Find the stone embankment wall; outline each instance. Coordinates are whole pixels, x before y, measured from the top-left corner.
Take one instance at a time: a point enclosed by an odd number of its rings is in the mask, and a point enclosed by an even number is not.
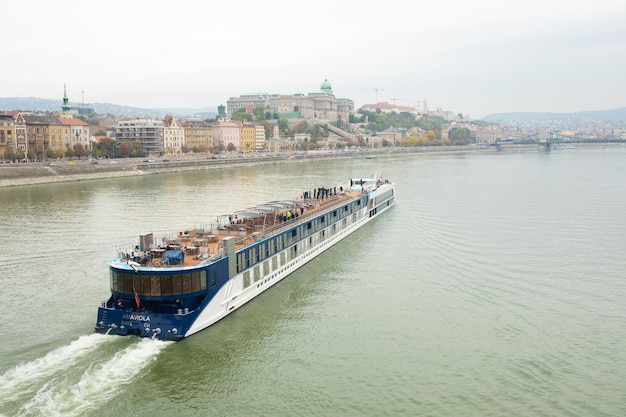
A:
[[[295,162],[319,158],[364,158],[369,155],[379,155],[413,153],[472,152],[491,153],[503,151],[537,151],[542,149],[536,145],[517,145],[509,144],[498,147],[454,146],[438,147],[388,148],[372,150],[346,151],[330,151],[234,155],[224,158],[215,158],[204,156],[185,157],[166,162],[159,158],[153,162],[145,162],[141,159],[119,159],[112,163],[108,160],[102,160],[95,164],[85,161],[59,162],[53,165],[45,165],[41,163],[13,164],[0,164],[0,187],[7,187],[57,182],[76,181],[182,171],[212,169],[238,165],[244,166]],[[576,147],[596,146],[622,146],[618,144],[576,144]]]

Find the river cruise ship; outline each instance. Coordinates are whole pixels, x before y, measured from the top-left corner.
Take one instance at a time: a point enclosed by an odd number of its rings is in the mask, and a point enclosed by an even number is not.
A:
[[[133,335],[168,340],[180,340],[210,326],[242,306],[353,232],[393,206],[395,201],[395,185],[389,181],[375,178],[355,179],[342,186],[307,190],[295,200],[274,201],[219,217],[213,227],[183,230],[169,237],[156,238],[151,234],[139,236],[139,243],[133,250],[120,252],[109,264],[111,296],[99,307],[95,328],[97,332],[115,335]]]

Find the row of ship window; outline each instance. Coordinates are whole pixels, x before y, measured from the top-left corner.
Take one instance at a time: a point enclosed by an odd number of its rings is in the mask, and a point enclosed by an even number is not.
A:
[[[115,271],[111,271],[111,289],[120,293],[133,294],[135,290],[139,295],[154,296],[161,296],[187,294],[204,290],[207,288],[207,274],[206,270],[202,270],[196,272],[171,275],[155,275],[151,276],[126,273],[120,273]],[[215,276],[213,275],[210,285],[215,285]]]
[[[309,244],[313,244],[313,234],[320,231],[319,239],[324,239],[325,235],[325,229],[328,228],[327,223],[337,222],[343,218],[342,225],[344,229],[347,225],[347,215],[356,210],[361,206],[361,198],[353,203],[352,211],[348,205],[295,228],[272,239],[268,242],[263,242],[237,254],[237,272],[241,272],[281,251],[297,242],[309,237]],[[332,224],[331,233],[335,234],[337,223]],[[352,221],[356,220],[357,214],[353,213]],[[296,250],[297,246],[293,246],[292,251]],[[339,217],[341,213],[343,216]]]
[[[288,262],[296,258],[298,245],[294,245],[289,252],[289,258],[287,261],[287,252],[280,253],[280,270],[278,270],[278,256],[274,256],[272,259],[272,270],[275,273],[259,282],[261,279],[260,266],[255,266],[252,270],[245,271],[243,274],[243,287],[247,289],[251,284],[256,283],[257,288],[274,278],[279,274],[284,272],[285,268],[283,268]],[[268,261],[263,262],[263,276],[267,276],[270,272],[269,260]],[[327,242],[323,242],[318,246],[323,247],[327,245]],[[305,254],[305,258],[311,255],[310,251],[309,253]],[[334,234],[336,229],[333,226],[333,230],[332,234]],[[326,231],[322,231],[323,234]],[[298,259],[296,262],[300,262]]]

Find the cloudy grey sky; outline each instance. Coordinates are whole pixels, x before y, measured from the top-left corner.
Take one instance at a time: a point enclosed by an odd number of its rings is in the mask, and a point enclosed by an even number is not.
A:
[[[597,0],[590,2],[555,0],[496,1],[492,0],[457,0],[423,1],[399,0],[347,2],[338,0],[296,1],[271,0],[219,2],[140,0],[95,2],[72,0],[60,2],[25,0],[2,5],[0,83],[0,97],[22,97],[61,98],[65,82],[70,100],[85,103],[102,102],[144,107],[199,107],[223,105],[230,96],[260,92],[287,94],[316,92],[326,77],[331,83],[336,96],[353,99],[357,107],[378,100],[413,106],[426,98],[430,109],[441,108],[478,118],[497,112],[532,111],[568,112],[626,107],[626,0]]]

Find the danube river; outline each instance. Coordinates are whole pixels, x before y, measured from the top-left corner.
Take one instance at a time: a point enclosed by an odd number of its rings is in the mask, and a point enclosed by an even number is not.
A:
[[[0,256],[0,415],[9,416],[446,416],[626,416],[626,148],[497,153],[397,155],[186,172],[0,189],[0,226],[2,241]],[[293,198],[312,187],[337,185],[341,181],[376,172],[397,182],[396,206],[213,327],[177,343],[107,336],[93,333],[98,305],[108,297],[108,261],[118,249],[132,248],[142,233],[173,234],[184,228],[208,224],[219,215],[272,200]]]

